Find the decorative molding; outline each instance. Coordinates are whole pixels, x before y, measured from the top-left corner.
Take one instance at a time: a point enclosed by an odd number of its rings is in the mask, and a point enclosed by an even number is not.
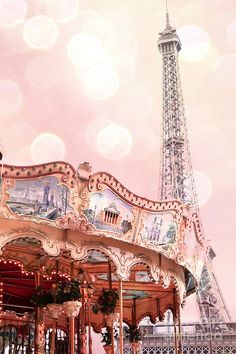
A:
[[[26,227],[22,228],[12,229],[8,232],[5,232],[1,234],[0,235],[0,252],[2,252],[2,248],[7,244],[13,241],[23,237],[31,237],[41,241],[42,242],[42,246],[46,253],[50,255],[55,257],[59,255],[61,246],[59,242],[54,242],[54,243],[50,241],[48,235],[41,230],[40,229],[36,229],[29,227]]]
[[[168,201],[161,201],[163,202],[149,200],[146,198],[141,197],[133,193],[126,188],[114,177],[110,174],[106,172],[98,172],[90,176],[88,183],[88,188],[90,192],[100,191],[105,187],[103,186],[108,186],[112,190],[124,200],[130,204],[148,211],[162,211],[166,210],[170,211],[172,210],[178,213],[182,213],[182,204],[178,200]]]
[[[54,162],[37,165],[27,166],[21,166],[3,165],[2,170],[2,174],[3,178],[24,179],[28,179],[40,177],[53,175],[57,174],[61,176],[61,182],[66,183],[70,188],[74,188],[76,184],[77,177],[77,173],[73,166],[65,162],[58,161]]]

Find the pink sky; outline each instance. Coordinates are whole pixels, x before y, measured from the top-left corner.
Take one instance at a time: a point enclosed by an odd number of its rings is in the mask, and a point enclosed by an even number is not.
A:
[[[28,165],[55,160],[66,160],[75,166],[84,161],[90,161],[94,171],[104,170],[111,173],[133,192],[151,199],[156,199],[158,189],[161,112],[161,58],[156,45],[158,34],[164,27],[164,0],[151,0],[147,2],[139,0],[52,0],[0,0],[0,108],[1,138],[5,151],[4,162],[9,164]],[[183,44],[180,60],[180,66],[193,165],[196,172],[201,210],[206,236],[211,242],[216,253],[215,270],[232,317],[236,319],[236,287],[232,276],[235,263],[235,252],[234,229],[236,188],[234,175],[236,171],[235,160],[236,153],[235,140],[236,40],[236,0],[169,0],[171,24],[176,27]],[[190,299],[185,311],[188,319],[194,305]]]

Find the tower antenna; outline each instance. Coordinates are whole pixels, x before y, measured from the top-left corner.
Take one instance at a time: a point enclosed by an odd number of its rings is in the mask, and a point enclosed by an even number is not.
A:
[[[168,5],[168,0],[166,0],[166,28],[169,28],[170,26],[169,16]]]

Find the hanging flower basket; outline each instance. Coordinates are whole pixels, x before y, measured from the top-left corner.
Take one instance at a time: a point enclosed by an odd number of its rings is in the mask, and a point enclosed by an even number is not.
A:
[[[136,352],[140,351],[142,347],[142,339],[145,334],[145,332],[141,330],[138,326],[134,325],[131,325],[129,328],[127,327],[124,328],[124,335],[129,341],[133,350]]]
[[[61,314],[63,309],[68,317],[75,317],[79,314],[80,308],[82,304],[78,301],[81,297],[80,286],[80,282],[76,279],[71,279],[73,280],[60,281],[56,283],[53,283],[50,289],[45,289],[41,287],[38,287],[35,292],[32,296],[31,300],[36,307],[46,307],[51,317],[55,319],[59,318],[60,314]]]
[[[63,308],[65,313],[67,317],[77,317],[79,315],[80,309],[82,305],[83,304],[79,301],[78,300],[74,301],[67,301],[63,303]]]
[[[119,298],[119,294],[117,290],[118,289],[111,289],[111,290],[103,288],[99,296],[96,303],[93,307],[93,311],[96,315],[100,310],[101,313],[105,315],[109,315],[115,312],[115,309],[117,302]]]
[[[46,307],[51,318],[56,319],[58,319],[61,314],[63,310],[63,306],[60,304],[54,303],[50,303],[52,304],[48,304]]]

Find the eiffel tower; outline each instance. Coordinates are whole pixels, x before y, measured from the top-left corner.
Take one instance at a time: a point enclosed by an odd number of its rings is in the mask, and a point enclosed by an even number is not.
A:
[[[200,215],[193,175],[186,120],[178,60],[178,54],[181,49],[181,42],[175,29],[170,25],[168,9],[166,3],[166,28],[160,33],[157,45],[162,57],[162,133],[159,200],[165,200],[178,199],[196,211],[200,217]],[[236,354],[236,324],[231,322],[231,318],[225,303],[214,272],[212,262],[215,256],[213,248],[210,245],[207,250],[207,255],[200,282],[196,290],[196,296],[199,309],[200,319],[199,323],[183,323],[183,348],[179,348],[178,354],[222,354],[227,353],[232,354]],[[146,354],[175,354],[174,347],[173,330],[171,322],[171,316],[169,316],[169,324],[154,326],[146,326],[148,334],[143,342],[143,348],[142,352]],[[191,277],[186,285],[191,289]]]

